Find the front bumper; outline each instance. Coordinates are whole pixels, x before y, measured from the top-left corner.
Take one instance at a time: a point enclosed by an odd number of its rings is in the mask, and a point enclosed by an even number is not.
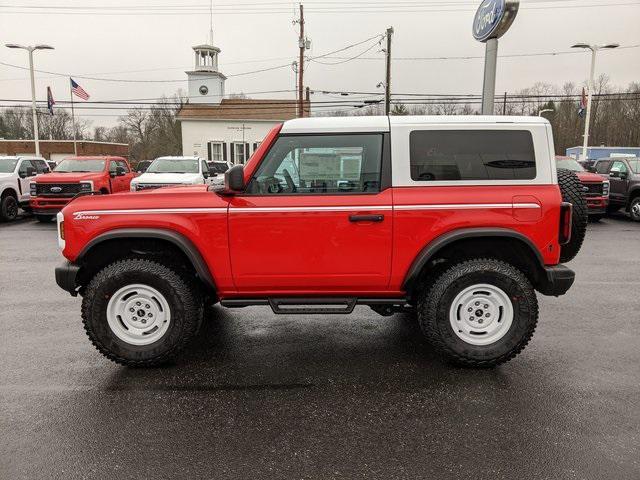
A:
[[[597,214],[602,214],[606,212],[606,209],[609,202],[608,197],[586,197],[587,208],[588,210],[588,214],[592,215]]]
[[[575,279],[575,272],[562,264],[552,266],[544,266],[545,276],[539,283],[537,289],[541,294],[549,296],[559,296],[565,294],[573,284]]]
[[[49,197],[32,197],[29,203],[30,208],[34,214],[38,214],[55,215],[65,207],[74,197],[65,197],[61,198]]]
[[[73,296],[77,296],[78,292],[77,289],[76,280],[80,267],[68,261],[67,261],[55,268],[55,279],[59,287],[68,292]]]

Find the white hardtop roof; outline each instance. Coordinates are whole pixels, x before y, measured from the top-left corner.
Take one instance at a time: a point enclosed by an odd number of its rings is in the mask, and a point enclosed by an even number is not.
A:
[[[465,116],[428,116],[360,116],[338,117],[314,117],[293,119],[284,122],[281,133],[327,133],[354,132],[358,133],[367,132],[389,132],[390,126],[401,125],[441,125],[464,124],[549,124],[548,120],[542,117],[534,116],[483,116],[479,115]]]

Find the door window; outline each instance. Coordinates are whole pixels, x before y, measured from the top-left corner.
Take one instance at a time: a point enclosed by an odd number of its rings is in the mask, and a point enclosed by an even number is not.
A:
[[[611,161],[598,161],[596,165],[596,172],[601,174],[605,174],[608,173],[609,166],[611,165]]]
[[[25,174],[27,173],[27,169],[31,167],[34,168],[35,168],[31,160],[23,160],[19,168],[19,174]]]
[[[358,135],[337,135],[283,136],[278,138],[250,182],[247,193],[264,195],[281,194],[329,194],[352,193],[374,193],[380,190],[382,146],[383,134],[362,134]]]
[[[43,160],[31,160],[34,165],[38,174],[45,173],[49,172],[50,170],[48,164]]]
[[[628,169],[624,162],[620,161],[614,161],[613,164],[611,168],[611,172],[627,173]]]

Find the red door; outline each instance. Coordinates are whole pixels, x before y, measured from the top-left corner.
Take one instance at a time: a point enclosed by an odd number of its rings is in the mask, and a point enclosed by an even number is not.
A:
[[[239,292],[249,294],[343,294],[384,291],[390,279],[392,240],[392,194],[390,188],[380,192],[380,169],[383,135],[354,135],[280,137],[262,162],[247,189],[247,194],[233,197],[229,207],[229,236],[234,282]]]

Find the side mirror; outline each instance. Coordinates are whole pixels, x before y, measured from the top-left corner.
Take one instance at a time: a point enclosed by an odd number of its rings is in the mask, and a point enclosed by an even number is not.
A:
[[[610,170],[609,176],[612,178],[621,178],[621,172],[617,170],[612,170],[611,172]]]
[[[226,171],[225,173],[224,180],[224,185],[215,188],[215,191],[224,195],[233,195],[244,191],[245,186],[244,179],[244,165],[237,165]]]
[[[121,166],[117,166],[116,169],[116,176],[123,176],[127,173],[126,172],[125,168]]]
[[[203,178],[208,179],[210,176],[210,172],[207,170],[203,170]]]
[[[29,177],[34,176],[36,175],[36,171],[35,167],[26,167],[26,171],[19,173],[20,178],[25,178]]]

